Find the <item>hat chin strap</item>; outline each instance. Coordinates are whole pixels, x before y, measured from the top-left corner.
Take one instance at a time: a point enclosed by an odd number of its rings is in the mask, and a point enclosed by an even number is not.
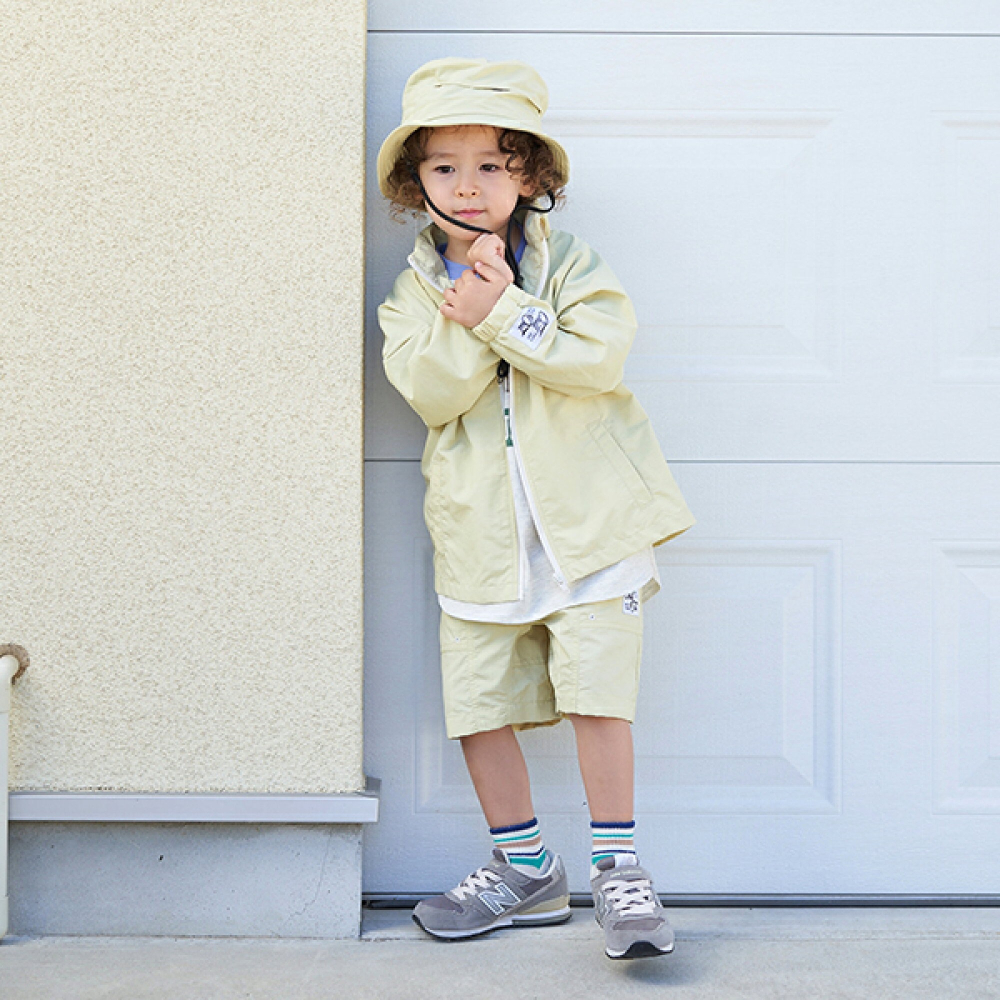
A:
[[[526,203],[515,208],[508,221],[505,243],[505,260],[514,275],[514,283],[517,287],[521,287],[521,277],[515,254],[511,246],[511,237],[513,221],[518,211],[533,211],[541,213],[549,213],[555,206],[555,200],[552,192],[547,189],[544,193],[548,195],[551,204],[546,208],[539,208]],[[437,215],[454,225],[469,231],[492,234],[490,230],[474,225],[452,217],[441,211],[430,199],[416,169],[410,166],[410,174],[419,187],[426,203]]]

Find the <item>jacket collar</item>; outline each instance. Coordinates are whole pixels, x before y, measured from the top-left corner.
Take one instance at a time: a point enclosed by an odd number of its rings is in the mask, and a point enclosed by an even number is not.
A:
[[[551,230],[547,214],[528,211],[524,222],[525,248],[519,266],[524,290],[535,296],[539,296],[548,276],[549,261],[548,240]],[[417,235],[414,250],[406,260],[419,275],[441,294],[454,283],[448,276],[445,266],[437,250],[438,245],[447,241],[447,234],[433,222],[423,228]]]

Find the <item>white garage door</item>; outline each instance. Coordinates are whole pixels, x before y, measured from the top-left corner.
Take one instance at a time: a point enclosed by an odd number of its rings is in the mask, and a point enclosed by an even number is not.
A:
[[[977,3],[880,5],[879,21],[861,5],[841,4],[842,24],[772,7],[765,23],[752,4],[722,4],[541,5],[547,19],[530,21],[507,5],[507,31],[461,32],[453,4],[374,4],[370,24],[366,455],[366,771],[382,779],[382,819],[365,837],[364,889],[371,894],[442,891],[485,859],[490,841],[457,745],[443,736],[431,547],[421,515],[423,425],[384,378],[376,310],[411,248],[415,227],[390,222],[374,181],[374,153],[398,118],[402,84],[421,62],[448,54],[523,59],[541,69],[551,89],[549,129],[569,150],[573,174],[567,208],[549,218],[597,246],[632,294],[641,326],[624,378],[648,413],[698,525],[657,552],[665,589],[649,603],[636,740],[638,844],[664,895],[1000,894],[1000,239],[1000,39]],[[586,892],[590,829],[569,726],[523,734],[545,839],[566,858],[574,892]],[[648,11],[670,7],[677,18],[656,25]]]

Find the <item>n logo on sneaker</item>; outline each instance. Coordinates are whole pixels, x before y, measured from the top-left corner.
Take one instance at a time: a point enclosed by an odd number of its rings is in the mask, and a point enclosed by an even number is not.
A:
[[[494,889],[480,891],[478,897],[494,914],[498,915],[511,906],[515,905],[522,901],[506,884],[498,883]]]

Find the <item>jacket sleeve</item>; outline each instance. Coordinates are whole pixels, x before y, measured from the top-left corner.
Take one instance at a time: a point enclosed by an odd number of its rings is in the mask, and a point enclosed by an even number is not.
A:
[[[488,316],[471,331],[501,357],[539,383],[572,396],[585,396],[613,390],[622,380],[625,362],[638,328],[632,303],[610,268],[586,243],[576,240],[564,271],[553,276],[553,304],[535,297],[514,285],[508,286]]]
[[[499,357],[489,346],[460,324],[443,316],[430,296],[419,286],[419,278],[409,269],[401,273],[388,297],[378,308],[379,322],[385,337],[383,345],[383,364],[388,379],[429,427],[441,426],[459,417],[473,406],[496,375]]]

